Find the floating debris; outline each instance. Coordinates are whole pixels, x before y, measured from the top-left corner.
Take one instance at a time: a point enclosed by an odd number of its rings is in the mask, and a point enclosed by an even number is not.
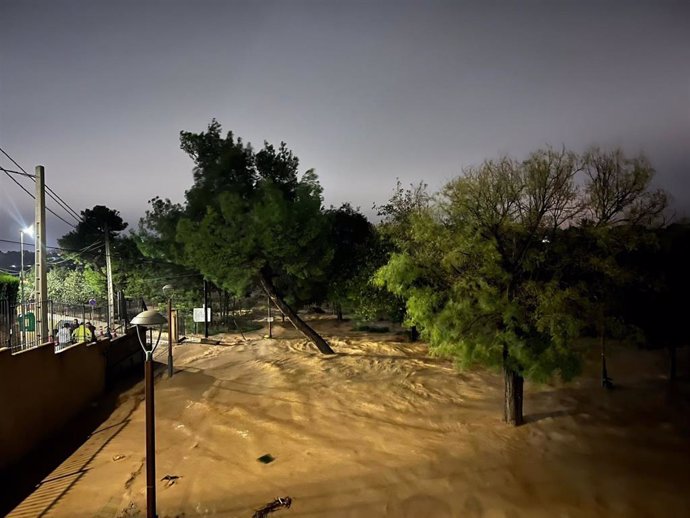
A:
[[[169,487],[175,484],[176,480],[180,479],[181,477],[182,476],[172,475],[166,475],[160,480],[162,481],[166,481],[166,487]]]
[[[253,518],[265,518],[270,513],[272,513],[282,508],[285,508],[289,509],[291,507],[292,499],[288,496],[289,497],[277,498],[272,502],[256,510],[252,517]]]
[[[261,456],[257,459],[260,463],[268,464],[272,462],[276,460],[275,459],[272,455],[268,454],[266,454]]]

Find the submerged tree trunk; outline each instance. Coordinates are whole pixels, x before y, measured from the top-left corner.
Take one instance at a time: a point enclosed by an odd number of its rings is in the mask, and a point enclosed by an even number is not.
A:
[[[503,349],[504,381],[504,421],[515,426],[518,426],[524,423],[523,412],[523,391],[524,379],[519,373],[509,366],[508,347],[504,344]]]
[[[259,278],[260,284],[266,293],[283,314],[287,316],[297,330],[299,331],[307,338],[324,354],[335,354],[327,342],[297,315],[282,299],[278,294],[267,272],[261,271]]]
[[[608,375],[606,359],[606,333],[604,320],[602,315],[602,319],[600,327],[600,334],[601,356],[601,383],[603,388],[609,389],[613,388],[613,384],[612,380]]]
[[[515,426],[518,426],[524,423],[523,412],[523,392],[524,378],[514,370],[505,367],[504,372],[505,393],[504,391],[504,421]]]

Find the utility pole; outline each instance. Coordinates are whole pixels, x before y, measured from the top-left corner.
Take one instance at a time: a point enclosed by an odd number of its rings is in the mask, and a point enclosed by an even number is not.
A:
[[[105,241],[106,259],[107,281],[108,312],[108,327],[113,330],[114,312],[114,293],[112,275],[111,257],[110,248],[110,242],[107,222],[105,228]]]
[[[20,334],[21,348],[24,349],[26,344],[25,343],[26,310],[24,286],[24,231],[23,228],[20,232],[20,252],[21,256],[20,269],[21,306],[21,317]]]
[[[47,281],[46,270],[46,259],[45,255],[46,249],[45,184],[45,167],[40,165],[35,168],[35,244],[35,278],[36,300],[37,311],[36,314],[36,321],[37,343],[41,344],[49,339],[48,325]]]

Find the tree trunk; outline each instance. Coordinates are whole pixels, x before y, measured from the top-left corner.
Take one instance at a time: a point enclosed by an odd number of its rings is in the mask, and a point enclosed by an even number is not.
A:
[[[340,303],[336,303],[336,317],[338,321],[342,321],[343,319],[342,305]]]
[[[522,376],[515,371],[506,367],[504,370],[504,381],[505,385],[504,400],[504,421],[515,426],[518,426],[524,423],[523,414],[523,390],[524,380]]]
[[[307,338],[324,354],[335,354],[327,342],[298,316],[282,299],[278,294],[267,272],[261,271],[259,278],[261,286],[272,301],[273,301],[283,314],[287,316],[297,330],[299,331]]]
[[[603,331],[600,336],[601,352],[601,383],[603,388],[608,388],[609,381],[606,362],[605,337]]]
[[[606,356],[606,335],[605,322],[604,317],[602,312],[600,327],[600,335],[601,357],[601,383],[603,388],[609,389],[613,388],[613,383],[611,378],[609,378],[607,369]]]
[[[416,326],[412,326],[409,331],[409,334],[410,342],[416,342],[419,338],[419,332]]]

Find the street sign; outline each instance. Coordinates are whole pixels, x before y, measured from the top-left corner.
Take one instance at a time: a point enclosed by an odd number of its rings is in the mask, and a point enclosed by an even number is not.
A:
[[[35,323],[35,315],[33,312],[29,312],[24,315],[19,315],[19,327],[20,331],[25,332],[35,332],[36,328]]]
[[[268,317],[267,319],[267,322],[274,322],[274,317],[270,316],[272,317]]]
[[[92,306],[96,306],[96,300],[92,298],[88,302],[88,304]]]
[[[204,322],[204,308],[194,308],[193,311],[193,318],[194,322]],[[211,308],[206,308],[207,317],[207,321],[211,322]]]

